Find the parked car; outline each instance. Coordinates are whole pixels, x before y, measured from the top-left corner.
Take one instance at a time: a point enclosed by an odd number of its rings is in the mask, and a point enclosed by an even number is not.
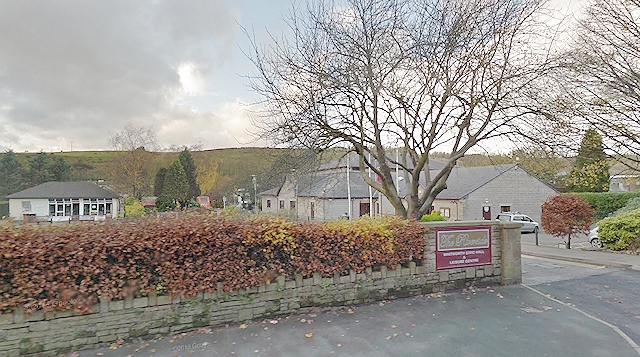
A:
[[[602,248],[603,246],[602,242],[599,240],[598,233],[598,225],[590,230],[590,232],[587,238],[590,243],[591,246],[597,248]]]
[[[522,223],[521,232],[524,233],[537,233],[539,230],[539,223],[535,221],[528,216],[524,214],[517,212],[501,212],[496,218],[497,220],[504,221],[509,221],[513,222]]]

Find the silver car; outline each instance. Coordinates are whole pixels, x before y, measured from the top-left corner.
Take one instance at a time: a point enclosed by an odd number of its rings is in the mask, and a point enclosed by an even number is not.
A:
[[[524,214],[517,212],[504,212],[499,214],[496,218],[497,220],[515,222],[524,224],[521,228],[521,233],[537,233],[539,230],[539,223],[535,221],[528,216]]]
[[[597,248],[602,248],[603,246],[602,242],[599,240],[598,233],[598,227],[596,226],[590,230],[590,232],[587,238],[588,242],[589,241],[591,246]]]

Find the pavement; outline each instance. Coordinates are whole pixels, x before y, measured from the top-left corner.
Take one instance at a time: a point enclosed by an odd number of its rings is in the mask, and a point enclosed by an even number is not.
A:
[[[121,343],[100,349],[76,352],[73,356],[131,357],[136,356],[180,357],[193,356],[349,356],[557,356],[640,356],[640,341],[635,341],[615,326],[533,287],[523,284],[519,285],[474,288],[358,306],[321,309],[308,313],[208,328],[172,335],[152,340]],[[522,244],[522,255],[577,263],[625,269],[640,270],[640,256],[602,251],[557,248]]]
[[[592,248],[564,249],[547,246],[538,246],[531,244],[521,244],[521,251],[522,255],[526,255],[563,261],[625,269],[640,270],[640,255],[628,254],[621,252],[615,252]]]

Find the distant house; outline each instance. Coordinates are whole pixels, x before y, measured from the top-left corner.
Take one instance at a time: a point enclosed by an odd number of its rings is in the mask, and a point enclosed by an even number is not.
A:
[[[117,217],[121,210],[120,195],[99,186],[91,182],[47,182],[7,196],[9,203],[9,216],[16,220],[41,220],[60,221],[83,220],[100,220]]]
[[[610,176],[609,187],[609,192],[627,192],[636,191],[640,190],[640,175],[636,174],[619,174]]]
[[[334,220],[344,218],[350,211],[352,218],[370,214],[373,209],[373,216],[394,214],[394,208],[386,197],[368,186],[362,177],[357,162],[352,159],[347,173],[346,160],[322,166],[315,171],[298,177],[290,176],[286,178],[281,186],[261,193],[263,212],[285,215],[302,220]],[[508,211],[519,211],[527,214],[537,221],[541,216],[541,205],[549,197],[559,192],[524,169],[518,164],[475,167],[454,167],[447,181],[447,188],[439,194],[431,207],[449,220],[471,220],[494,219],[498,213]],[[404,197],[407,192],[405,173],[400,170],[397,174],[392,166],[392,178],[398,182],[399,197]],[[430,166],[433,175],[442,168],[444,164],[431,161]],[[423,177],[421,186],[425,186]]]

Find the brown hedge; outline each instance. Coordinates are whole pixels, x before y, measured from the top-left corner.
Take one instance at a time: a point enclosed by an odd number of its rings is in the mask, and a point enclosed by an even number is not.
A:
[[[375,265],[386,265],[391,268],[409,261],[422,259],[424,246],[423,229],[419,224],[394,218],[321,223],[302,223],[264,216],[247,218],[198,214],[188,214],[171,218],[147,218],[109,221],[95,224],[0,226],[0,312],[12,311],[15,306],[23,306],[28,313],[40,309],[47,311],[73,309],[80,312],[87,311],[101,296],[112,299],[121,299],[129,295],[146,296],[153,289],[161,295],[191,297],[200,292],[215,292],[220,282],[224,292],[258,286],[282,274],[290,277],[298,273],[308,277],[317,271],[326,277],[346,273],[351,269],[360,272]]]

